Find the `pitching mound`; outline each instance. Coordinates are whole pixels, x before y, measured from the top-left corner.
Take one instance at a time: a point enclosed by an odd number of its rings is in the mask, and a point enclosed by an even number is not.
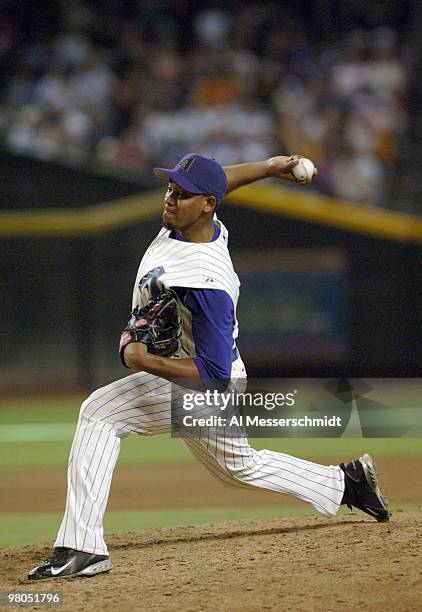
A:
[[[25,573],[51,553],[48,546],[30,546],[0,551],[0,591],[63,592],[64,604],[58,609],[66,611],[132,611],[149,610],[194,612],[203,611],[257,611],[265,610],[288,611],[351,611],[420,610],[422,599],[422,513],[396,512],[389,523],[379,524],[359,513],[347,515],[331,520],[318,517],[256,519],[195,526],[148,530],[109,537],[110,552],[115,568],[109,573],[90,578],[47,580],[34,583],[25,580]],[[25,605],[28,610],[42,609]]]

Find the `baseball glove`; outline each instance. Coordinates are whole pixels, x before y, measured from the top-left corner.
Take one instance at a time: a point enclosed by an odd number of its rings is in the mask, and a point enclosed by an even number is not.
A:
[[[131,316],[127,326],[122,333],[120,340],[119,352],[121,360],[124,366],[127,367],[124,358],[124,350],[127,345],[133,342],[141,342],[147,345],[147,352],[162,356],[171,356],[180,348],[181,324],[181,320],[177,310],[176,295],[173,290],[167,290],[159,295],[159,297],[149,302],[143,307],[137,307],[131,312]]]

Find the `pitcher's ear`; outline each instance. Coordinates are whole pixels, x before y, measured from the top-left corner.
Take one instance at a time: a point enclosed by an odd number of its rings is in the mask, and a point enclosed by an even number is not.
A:
[[[215,196],[207,196],[205,209],[204,207],[205,212],[210,212],[214,210],[217,204]]]

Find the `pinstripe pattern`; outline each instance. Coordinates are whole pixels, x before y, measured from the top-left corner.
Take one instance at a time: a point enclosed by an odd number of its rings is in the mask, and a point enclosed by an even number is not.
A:
[[[108,498],[113,472],[120,448],[120,440],[131,433],[142,435],[153,435],[170,431],[170,382],[143,372],[139,372],[95,391],[82,405],[69,463],[68,478],[68,494],[65,514],[55,544],[97,554],[108,554],[103,535],[102,522]],[[336,515],[344,489],[343,473],[338,466],[325,466],[268,450],[257,451],[250,447],[246,436],[234,438],[227,434],[224,427],[214,428],[204,428],[196,439],[187,439],[183,441],[191,453],[218,479],[225,485],[251,489],[260,488],[293,495],[313,505],[318,511],[327,516]],[[240,378],[246,376],[243,364],[240,358],[233,364],[232,377]]]
[[[220,234],[216,241],[208,243],[194,243],[178,241],[169,237],[170,232],[163,228],[147,250],[140,263],[133,291],[132,307],[145,304],[151,297],[149,286],[148,273],[163,266],[164,270],[157,279],[159,288],[179,287],[217,289],[224,291],[231,297],[236,313],[240,282],[234,270],[227,244],[228,240],[228,231],[220,221],[214,220],[220,230]],[[180,358],[186,356],[186,351],[190,352],[191,357],[195,356],[190,321],[190,312],[186,312],[183,303],[179,303],[183,321],[181,342],[183,348],[176,356]],[[234,341],[238,334],[238,326],[235,320],[233,335]],[[139,284],[141,279],[146,279],[140,289]]]
[[[171,383],[164,379],[144,372],[138,372],[94,391],[82,404],[68,465],[68,489],[65,512],[55,544],[96,554],[107,554],[102,524],[110,489],[112,476],[119,452],[121,439],[131,434],[152,435],[169,432],[171,428]],[[197,438],[182,441],[191,453],[217,478],[226,485],[244,488],[260,488],[293,495],[313,505],[318,511],[327,516],[335,516],[341,501],[344,488],[344,474],[338,466],[323,466],[269,450],[257,451],[250,447],[246,436],[240,428],[238,437],[224,427],[200,429]],[[133,294],[133,306],[145,304],[150,297],[148,274],[159,267],[160,273],[156,280],[165,288],[174,286],[221,289],[229,294],[236,310],[239,288],[239,281],[234,271],[227,247],[228,231],[219,221],[220,235],[216,241],[205,244],[180,242],[169,238],[167,230],[162,229],[147,251],[140,265]],[[182,341],[183,349],[177,357],[194,356],[190,313],[182,307],[183,329]],[[241,387],[247,377],[242,360],[238,358],[232,365],[232,376]],[[148,278],[140,289],[139,279]],[[237,334],[237,322],[232,334],[235,340]]]

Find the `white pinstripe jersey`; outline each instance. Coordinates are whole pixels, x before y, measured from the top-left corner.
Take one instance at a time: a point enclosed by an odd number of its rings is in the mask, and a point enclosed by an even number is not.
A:
[[[176,287],[223,290],[229,295],[233,303],[235,316],[233,331],[233,346],[238,334],[238,326],[236,316],[236,310],[239,293],[240,282],[234,270],[228,247],[228,232],[225,226],[214,217],[214,224],[220,231],[218,238],[212,242],[206,243],[199,243],[179,241],[169,237],[170,231],[163,227],[143,256],[138,271],[133,291],[132,308],[146,304],[152,297],[168,288]],[[179,299],[178,305],[182,320],[182,335],[181,339],[182,349],[175,357],[195,357],[195,348],[192,335],[191,313]]]

